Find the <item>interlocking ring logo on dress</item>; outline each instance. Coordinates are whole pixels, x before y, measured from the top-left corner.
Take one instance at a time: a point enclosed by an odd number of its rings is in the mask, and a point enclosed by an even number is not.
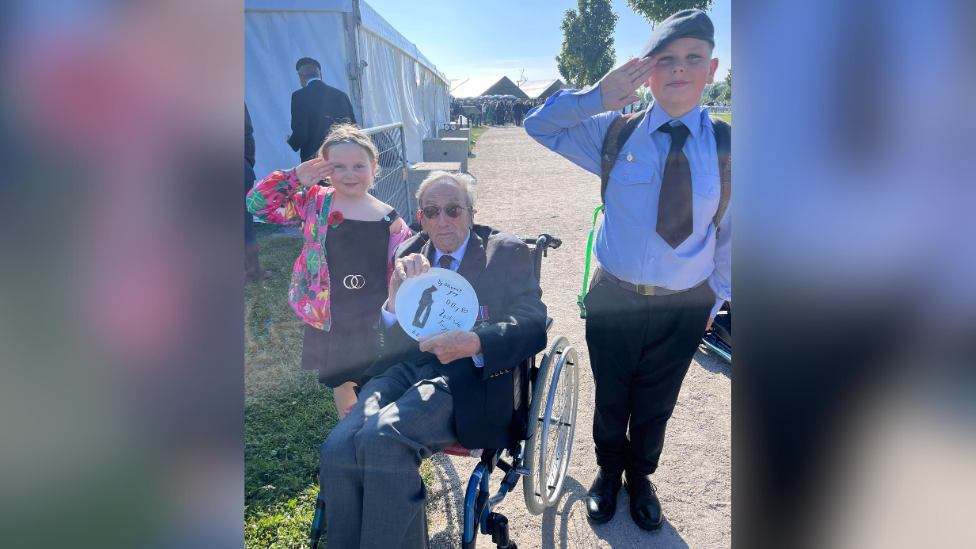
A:
[[[348,275],[343,279],[343,284],[346,289],[362,289],[365,285],[365,278],[361,275]]]

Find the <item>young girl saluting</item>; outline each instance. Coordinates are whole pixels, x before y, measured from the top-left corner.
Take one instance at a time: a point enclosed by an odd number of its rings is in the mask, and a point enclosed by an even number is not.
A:
[[[335,402],[341,418],[345,410],[357,401],[354,389],[358,380],[378,354],[372,327],[386,298],[392,269],[391,259],[396,246],[412,234],[394,209],[367,193],[377,173],[377,150],[371,139],[352,124],[334,125],[314,158],[289,171],[276,171],[255,186],[247,196],[247,208],[258,218],[269,223],[293,225],[303,222],[304,247],[295,264],[288,293],[289,304],[306,324],[303,344],[302,369],[318,371],[321,382],[335,389]],[[327,178],[331,186],[316,185]]]

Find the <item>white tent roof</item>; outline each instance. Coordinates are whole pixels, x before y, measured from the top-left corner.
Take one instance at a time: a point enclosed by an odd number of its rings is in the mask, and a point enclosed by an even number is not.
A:
[[[475,78],[457,79],[450,81],[451,95],[457,98],[467,98],[478,97],[484,95],[513,95],[516,97],[526,99],[526,95],[520,90],[516,84],[506,77],[473,77]]]
[[[245,98],[252,120],[257,153],[255,169],[259,180],[276,169],[284,169],[297,164],[298,156],[284,140],[291,133],[290,98],[299,85],[294,67],[296,59],[309,56],[321,62],[323,82],[346,92],[357,111],[357,122],[363,127],[375,127],[393,123],[403,123],[407,158],[411,162],[422,162],[422,139],[436,136],[436,130],[450,119],[447,80],[417,48],[381,17],[365,1],[359,0],[360,21],[351,28],[353,0],[245,0]],[[359,82],[350,76],[350,67],[360,61],[365,63]]]
[[[300,11],[323,12],[352,12],[352,0],[245,0],[245,11]]]
[[[371,7],[366,2],[360,1],[360,11],[363,27],[399,49],[430,70],[442,80],[447,83],[447,77],[436,68],[417,48],[414,44],[410,42],[387,22]],[[332,0],[337,2],[342,0]]]
[[[559,78],[552,80],[530,80],[522,83],[520,87],[523,92],[531,99],[536,99],[544,95],[548,96],[559,90],[567,87]]]
[[[447,78],[409,41],[363,0],[359,2],[362,26],[399,49],[436,74],[442,80],[446,82]],[[245,11],[305,12],[352,12],[352,0],[245,0]]]

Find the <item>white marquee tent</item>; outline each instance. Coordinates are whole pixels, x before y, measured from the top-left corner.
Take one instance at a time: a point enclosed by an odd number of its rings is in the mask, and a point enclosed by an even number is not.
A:
[[[460,99],[472,98],[489,95],[512,95],[517,98],[526,99],[526,95],[516,84],[508,78],[504,77],[478,77],[450,80],[450,92],[453,97]]]
[[[570,88],[559,79],[552,80],[530,80],[522,83],[520,87],[529,99],[545,99],[561,89]]]
[[[291,132],[290,95],[300,87],[294,65],[300,57],[312,57],[322,64],[323,82],[346,92],[352,102],[361,127],[375,127],[398,122],[404,123],[408,160],[413,163],[422,161],[422,139],[436,136],[436,130],[449,120],[449,91],[446,77],[405,38],[365,2],[358,0],[245,0],[245,98],[252,120],[256,145],[256,172],[259,179],[275,170],[296,166],[301,159],[284,140]]]

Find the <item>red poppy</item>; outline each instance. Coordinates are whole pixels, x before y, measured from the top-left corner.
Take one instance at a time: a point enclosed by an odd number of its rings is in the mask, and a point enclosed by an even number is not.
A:
[[[327,217],[327,222],[330,226],[334,227],[341,223],[344,219],[342,213],[338,211],[332,211]]]

